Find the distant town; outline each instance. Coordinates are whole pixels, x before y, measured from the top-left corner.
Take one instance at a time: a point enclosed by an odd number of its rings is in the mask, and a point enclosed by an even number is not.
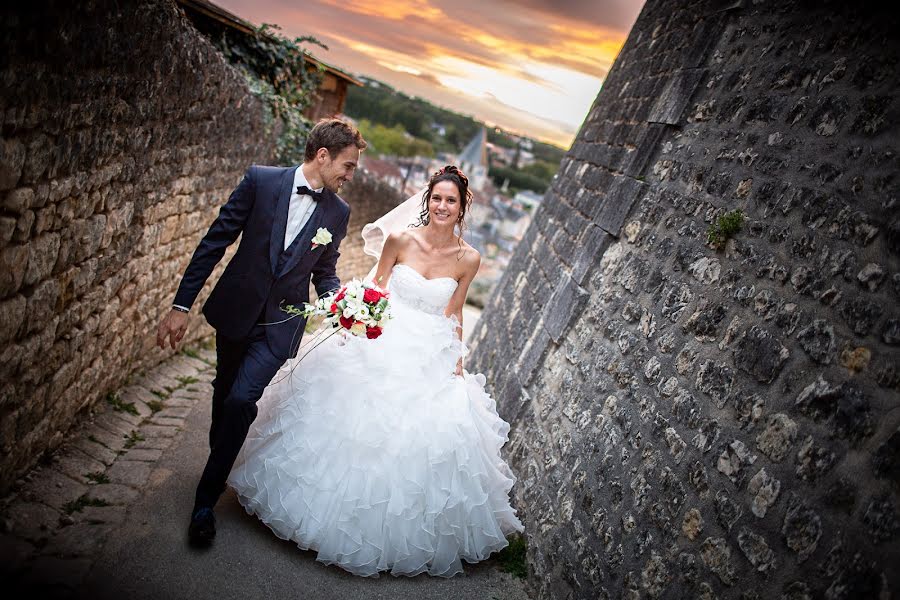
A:
[[[487,143],[487,131],[483,128],[458,155],[443,152],[434,157],[415,156],[403,157],[363,153],[360,162],[360,169],[399,190],[406,196],[414,194],[432,174],[446,164],[457,164],[467,174],[473,194],[473,203],[467,215],[467,226],[463,232],[463,238],[482,254],[482,266],[469,294],[470,302],[478,306],[483,306],[494,285],[500,278],[542,198],[542,194],[526,189],[511,193],[508,184],[498,188],[488,175],[489,168],[488,155],[504,164],[512,164],[511,150]],[[534,160],[528,150],[522,150],[520,160]],[[527,147],[528,140],[522,139],[523,147]]]
[[[432,173],[447,164],[458,164],[469,178],[473,200],[462,237],[482,254],[482,266],[470,289],[469,303],[483,307],[494,286],[498,282],[542,199],[563,154],[561,149],[495,128],[431,105],[423,100],[406,96],[379,81],[358,77],[363,86],[348,89],[345,116],[355,121],[371,145],[360,159],[360,170],[409,196],[421,189]],[[413,134],[402,121],[411,117]],[[467,139],[461,136],[466,130],[473,131]],[[426,123],[421,117],[426,114],[431,119]],[[398,105],[406,105],[406,110],[397,110]]]

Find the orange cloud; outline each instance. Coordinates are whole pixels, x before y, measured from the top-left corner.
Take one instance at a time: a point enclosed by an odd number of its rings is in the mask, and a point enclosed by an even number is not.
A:
[[[431,6],[426,0],[354,0],[350,2],[340,2],[336,0],[321,0],[322,3],[341,10],[367,16],[396,21],[401,21],[411,17],[416,17],[431,21],[446,16],[442,9]]]
[[[364,0],[343,3],[338,0],[306,0],[300,8],[291,0],[219,0],[226,8],[254,22],[277,22],[290,35],[312,34],[329,45],[330,51],[321,55],[324,60],[357,73],[381,79],[401,90],[512,130],[567,146],[581,123],[628,34],[621,22],[635,18],[643,0],[605,0],[596,6],[593,0],[574,0],[557,4],[550,0]],[[611,3],[612,12],[604,11],[605,3]]]

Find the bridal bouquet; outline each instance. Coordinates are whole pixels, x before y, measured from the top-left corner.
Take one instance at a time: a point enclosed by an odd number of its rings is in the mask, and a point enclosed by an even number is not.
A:
[[[307,317],[320,315],[325,317],[325,322],[335,328],[341,328],[354,335],[374,339],[381,335],[385,324],[391,317],[390,313],[389,294],[373,284],[354,279],[338,290],[336,294],[322,297],[313,304],[306,304],[302,310],[291,305],[281,308],[289,314]]]

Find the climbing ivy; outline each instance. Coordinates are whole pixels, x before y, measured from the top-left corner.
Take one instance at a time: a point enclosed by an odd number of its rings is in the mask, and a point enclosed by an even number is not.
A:
[[[251,36],[231,29],[223,30],[219,36],[212,36],[212,41],[228,60],[243,73],[252,92],[262,100],[266,108],[265,123],[267,135],[277,134],[275,158],[278,164],[297,164],[302,162],[306,137],[312,124],[302,113],[310,106],[321,81],[323,70],[321,65],[314,69],[302,45],[310,43],[327,50],[327,46],[312,36],[303,36],[290,39],[281,34],[279,25],[265,23],[255,28]]]

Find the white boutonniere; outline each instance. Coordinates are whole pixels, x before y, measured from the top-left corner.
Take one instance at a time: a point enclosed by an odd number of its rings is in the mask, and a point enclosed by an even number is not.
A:
[[[320,245],[326,245],[331,242],[333,238],[331,232],[329,232],[327,228],[319,228],[316,233],[316,234],[312,239],[312,249],[314,249]]]

